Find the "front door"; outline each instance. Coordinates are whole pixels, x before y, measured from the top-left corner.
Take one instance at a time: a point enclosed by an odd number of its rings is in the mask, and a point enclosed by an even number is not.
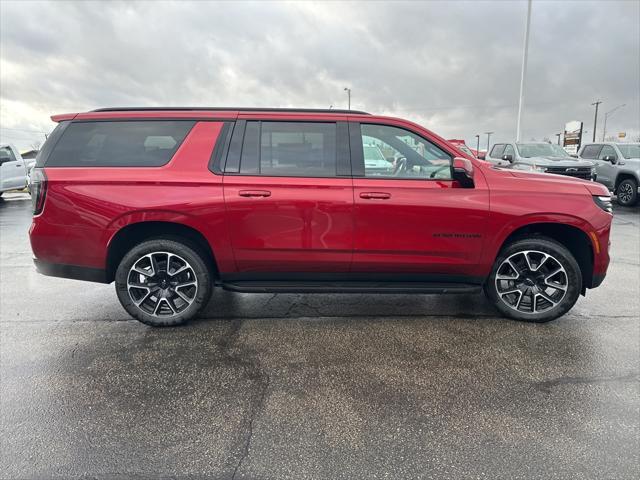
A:
[[[616,150],[611,145],[604,145],[600,151],[596,161],[597,181],[605,185],[611,190],[615,187],[616,169],[617,169],[616,165],[619,160]],[[609,158],[606,161],[605,158]]]
[[[483,233],[488,217],[488,191],[483,176],[477,175],[475,188],[463,188],[452,179],[452,152],[401,125],[351,124],[352,134],[351,150],[354,169],[359,175],[354,181],[354,212],[355,238],[352,272],[376,272],[381,279],[386,275],[405,273],[408,279],[452,281],[474,280],[479,274],[479,262],[483,241]],[[380,152],[386,163],[375,162],[367,158]]]
[[[275,278],[285,279],[289,273],[299,277],[309,273],[347,272],[351,261],[353,242],[353,187],[350,172],[348,148],[348,132],[346,123],[333,122],[240,121],[235,126],[225,170],[224,192],[228,223],[238,273],[255,278],[255,272],[269,272]]]

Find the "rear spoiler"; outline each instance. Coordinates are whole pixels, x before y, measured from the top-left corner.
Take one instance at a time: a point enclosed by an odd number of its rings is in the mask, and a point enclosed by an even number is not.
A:
[[[62,114],[54,115],[50,117],[53,122],[59,123],[63,121],[72,120],[79,114],[76,113],[65,113],[67,114]]]

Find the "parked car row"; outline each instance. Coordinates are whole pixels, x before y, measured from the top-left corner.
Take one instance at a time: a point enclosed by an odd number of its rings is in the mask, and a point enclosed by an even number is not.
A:
[[[640,143],[619,143],[611,142],[589,143],[582,146],[577,157],[572,157],[559,145],[543,142],[507,142],[494,144],[487,154],[484,160],[502,168],[568,176],[601,183],[617,196],[618,203],[623,206],[632,206],[638,204],[640,184]],[[450,141],[461,150],[468,154],[468,147]]]

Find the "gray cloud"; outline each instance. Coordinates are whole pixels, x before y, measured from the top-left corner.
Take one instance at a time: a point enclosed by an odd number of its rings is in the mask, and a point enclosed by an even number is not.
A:
[[[49,114],[108,106],[141,105],[204,105],[346,107],[345,85],[353,88],[353,108],[410,118],[446,137],[464,138],[473,145],[475,134],[493,130],[497,141],[514,137],[526,3],[513,1],[478,2],[271,3],[145,2],[0,2],[1,41],[0,108],[3,138],[25,147],[36,134],[17,130],[50,130]],[[549,2],[534,0],[523,132],[523,138],[553,138],[567,120],[582,119],[587,130],[592,131],[593,109],[589,104],[598,98],[603,99],[602,112],[626,103],[608,122],[608,132],[626,131],[631,137],[640,133],[640,5],[639,1]]]

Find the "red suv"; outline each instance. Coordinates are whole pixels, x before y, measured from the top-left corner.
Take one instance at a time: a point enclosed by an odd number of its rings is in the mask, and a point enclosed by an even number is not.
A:
[[[609,263],[609,236],[612,217],[609,193],[603,185],[560,176],[503,170],[467,155],[442,138],[409,121],[353,111],[274,109],[170,108],[120,108],[53,116],[58,125],[39,153],[32,180],[34,218],[29,234],[37,268],[42,274],[107,283],[114,281],[119,301],[134,318],[153,326],[178,325],[193,317],[207,304],[214,286],[240,292],[309,292],[464,293],[484,291],[490,300],[506,317],[541,323],[565,314],[585,291],[602,283]],[[376,151],[376,158],[365,161],[365,151]]]

